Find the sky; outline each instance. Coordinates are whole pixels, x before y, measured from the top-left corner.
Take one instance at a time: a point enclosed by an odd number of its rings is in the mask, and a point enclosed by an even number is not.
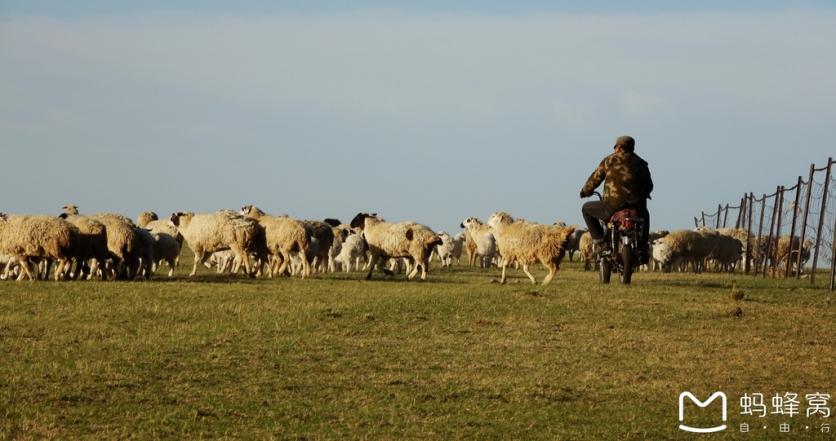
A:
[[[256,204],[267,212],[311,219],[334,217],[347,221],[359,211],[377,212],[390,221],[417,220],[437,230],[456,231],[462,218],[503,210],[532,221],[581,223],[579,189],[619,135],[635,136],[637,153],[649,162],[656,188],[650,206],[653,229],[690,227],[696,214],[725,202],[737,203],[744,192],[770,193],[833,155],[836,85],[836,5],[822,1],[663,2],[337,1],[80,1],[0,0],[0,184],[5,189],[0,211],[15,213],[58,213],[64,204],[74,203],[84,212],[118,211],[133,217],[140,212],[207,211]]]

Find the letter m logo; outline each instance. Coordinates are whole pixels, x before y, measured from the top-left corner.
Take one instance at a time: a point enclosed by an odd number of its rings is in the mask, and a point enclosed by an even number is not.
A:
[[[695,395],[688,391],[684,391],[679,396],[678,402],[679,408],[679,420],[680,422],[679,429],[683,431],[695,433],[709,433],[722,431],[727,428],[726,424],[719,425],[714,427],[702,428],[693,427],[683,424],[685,420],[685,398],[687,398],[699,407],[704,408],[710,405],[715,399],[720,398],[722,409],[722,421],[724,424],[727,420],[727,396],[722,392],[715,392],[704,401],[699,400]]]

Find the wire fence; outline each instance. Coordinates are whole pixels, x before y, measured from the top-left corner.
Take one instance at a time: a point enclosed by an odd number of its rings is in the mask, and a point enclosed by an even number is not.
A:
[[[833,237],[836,232],[836,176],[833,172],[835,161],[830,157],[822,168],[811,163],[808,177],[799,176],[792,186],[779,185],[774,192],[757,197],[752,193],[744,194],[737,203],[718,204],[716,210],[704,211],[694,218],[695,226],[722,229],[734,229],[733,235],[741,238],[745,237],[743,271],[748,274],[777,277],[800,277],[807,271],[811,285],[815,284],[817,269],[829,269],[829,285],[832,292],[836,287],[836,244]]]

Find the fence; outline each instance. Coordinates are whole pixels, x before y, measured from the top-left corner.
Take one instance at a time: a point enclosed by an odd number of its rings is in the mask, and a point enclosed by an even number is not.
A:
[[[744,194],[736,204],[718,204],[716,211],[702,212],[694,219],[695,227],[734,228],[745,232],[746,237],[744,266],[743,271],[748,274],[777,277],[782,274],[784,278],[793,277],[800,278],[804,267],[810,266],[809,278],[811,285],[815,283],[817,270],[820,264],[829,262],[830,290],[836,289],[836,242],[833,237],[836,230],[836,176],[833,172],[834,158],[828,158],[827,163],[821,167],[811,164],[808,175],[798,177],[794,185],[788,187],[779,185],[774,192],[757,197],[752,193]]]

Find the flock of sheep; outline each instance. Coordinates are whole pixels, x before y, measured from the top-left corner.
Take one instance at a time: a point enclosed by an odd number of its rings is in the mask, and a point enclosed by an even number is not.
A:
[[[549,225],[516,219],[504,212],[493,213],[485,224],[473,216],[461,221],[462,233],[451,235],[415,222],[390,223],[375,214],[360,213],[347,225],[334,218],[321,221],[299,220],[285,215],[273,216],[252,205],[245,205],[240,211],[224,210],[208,213],[177,212],[162,220],[153,212],[143,212],[134,221],[123,215],[110,213],[82,215],[76,206],[68,205],[60,216],[0,215],[0,262],[4,267],[0,279],[56,279],[150,279],[161,266],[168,265],[168,277],[173,277],[184,241],[194,253],[194,264],[189,276],[194,276],[201,264],[222,273],[237,274],[241,272],[250,277],[275,277],[283,275],[309,277],[315,272],[366,271],[367,280],[376,268],[388,274],[405,269],[408,279],[427,277],[431,260],[437,257],[443,267],[450,266],[466,252],[470,266],[502,268],[501,284],[506,282],[506,269],[510,264],[520,268],[536,284],[529,267],[539,262],[549,271],[541,283],[548,284],[556,274],[566,253],[572,258],[577,251],[588,269],[595,260],[595,248],[588,233],[560,222]],[[653,270],[687,269],[688,264],[696,272],[712,267],[732,272],[749,251],[756,262],[781,261],[790,256],[790,238],[781,237],[768,246],[766,238],[751,237],[747,243],[745,230],[723,229],[699,229],[652,233]],[[804,242],[801,253],[809,254],[809,242]],[[794,237],[792,245],[797,251],[799,239]]]
[[[712,229],[705,227],[700,227],[693,230],[657,231],[650,234],[651,262],[645,269],[669,272],[673,270],[700,272],[707,270],[731,272],[741,269],[747,256],[754,267],[761,268],[765,265],[775,265],[779,268],[784,268],[789,257],[793,273],[797,271],[798,253],[801,253],[801,269],[810,257],[811,241],[789,236],[773,237],[770,242],[768,237],[747,234],[747,230],[731,228]],[[587,270],[594,262],[596,257],[591,238],[587,233],[579,238],[579,250]]]

